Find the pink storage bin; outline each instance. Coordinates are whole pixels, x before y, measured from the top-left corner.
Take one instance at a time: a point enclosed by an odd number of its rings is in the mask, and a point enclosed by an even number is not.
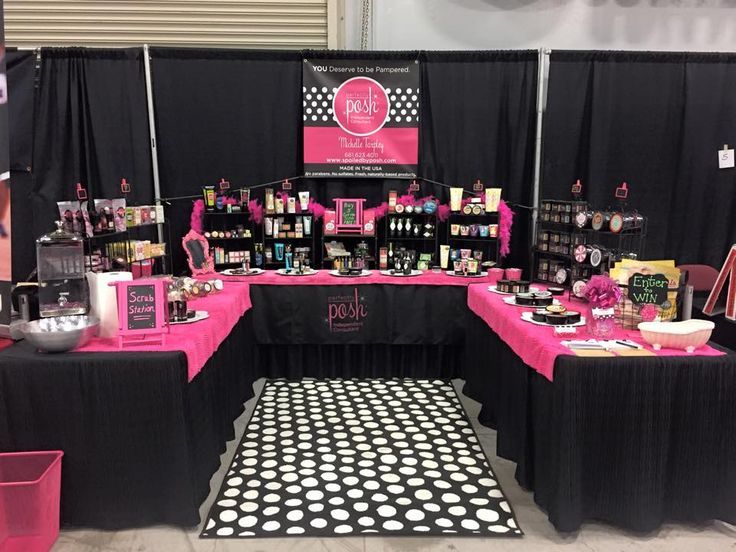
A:
[[[59,534],[59,518],[62,451],[40,451],[34,452],[0,453],[0,552],[46,552],[51,549]]]
[[[151,259],[141,261],[133,262],[131,265],[131,271],[133,275],[133,279],[146,278],[152,276],[153,270],[153,260]]]
[[[507,268],[505,271],[506,279],[508,280],[512,280],[516,281],[521,280],[522,274],[522,269],[516,268]]]
[[[504,269],[496,267],[488,268],[488,277],[489,281],[493,284],[497,283],[498,280],[503,279],[504,273]]]

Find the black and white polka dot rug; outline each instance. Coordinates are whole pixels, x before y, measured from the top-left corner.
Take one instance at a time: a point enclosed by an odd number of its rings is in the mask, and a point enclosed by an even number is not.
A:
[[[276,381],[267,382],[203,529],[201,538],[298,536],[399,535],[518,536],[522,534],[452,385],[443,381],[419,380],[331,380]]]

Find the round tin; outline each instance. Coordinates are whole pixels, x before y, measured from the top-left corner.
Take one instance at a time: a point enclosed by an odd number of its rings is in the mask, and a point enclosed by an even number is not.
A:
[[[579,312],[575,311],[567,311],[564,313],[567,319],[566,323],[568,324],[572,324],[579,323],[581,320],[581,315]]]
[[[563,325],[567,324],[567,317],[565,314],[547,313],[545,316],[545,320],[547,324],[554,325]]]

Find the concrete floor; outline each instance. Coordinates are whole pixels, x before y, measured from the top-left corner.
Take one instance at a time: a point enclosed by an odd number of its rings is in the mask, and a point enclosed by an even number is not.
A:
[[[511,551],[583,550],[587,552],[622,552],[632,550],[679,552],[736,552],[736,528],[719,522],[705,527],[694,527],[679,525],[667,525],[656,533],[642,536],[631,534],[602,524],[588,523],[578,534],[562,535],[556,532],[542,511],[534,504],[532,495],[521,488],[514,479],[514,464],[495,455],[496,432],[477,423],[480,405],[459,393],[505,493],[512,505],[525,536],[521,538],[476,539],[472,538],[384,538],[378,537],[259,539],[198,539],[201,527],[189,529],[160,526],[143,529],[111,532],[91,530],[62,531],[53,551],[58,552],[127,551],[134,552],[174,552],[181,551],[204,552],[249,551],[285,552],[289,551],[310,552],[417,552],[444,551],[448,552]],[[201,519],[205,518],[216,495],[256,401],[255,397],[246,403],[246,411],[235,422],[236,439],[228,443],[226,452],[222,455],[220,470],[212,477],[210,495],[200,509]],[[256,393],[260,393],[263,383],[262,379],[255,384]],[[456,388],[460,391],[462,382],[456,381]]]

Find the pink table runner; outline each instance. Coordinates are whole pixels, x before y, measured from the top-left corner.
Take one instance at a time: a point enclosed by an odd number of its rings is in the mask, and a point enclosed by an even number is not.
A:
[[[182,351],[186,354],[188,363],[188,381],[192,381],[221,344],[227,337],[243,314],[251,308],[249,286],[234,282],[225,284],[223,291],[189,302],[189,308],[193,310],[208,311],[209,318],[195,323],[170,326],[165,345],[143,345],[127,346],[122,350],[129,351]],[[74,352],[119,352],[117,338],[93,338],[89,343]]]
[[[521,319],[521,312],[535,310],[531,308],[523,308],[505,304],[503,300],[506,296],[488,291],[488,285],[470,285],[468,289],[468,307],[477,315],[528,365],[552,382],[555,359],[561,355],[575,355],[567,348],[559,343],[564,339],[590,339],[584,327],[579,327],[577,336],[570,338],[562,338],[554,337],[554,328],[535,325]],[[644,341],[637,330],[629,330],[617,329],[611,339],[631,339],[653,352],[658,356],[685,356],[690,355],[683,350],[667,349],[655,351]],[[558,298],[560,302],[570,309],[584,313],[586,305],[582,303],[571,302],[563,296]],[[705,346],[691,354],[706,356],[719,356],[725,354],[709,346]]]
[[[437,273],[430,271],[425,271],[421,275],[409,277],[398,277],[381,275],[378,270],[372,270],[370,275],[363,277],[339,277],[330,275],[328,270],[320,270],[316,274],[308,276],[286,276],[278,274],[274,271],[267,271],[259,275],[251,276],[221,276],[226,281],[233,280],[255,285],[355,285],[378,284],[415,285],[443,285],[466,286],[470,284],[485,283],[486,287],[492,282],[488,276],[481,278],[469,278],[449,276],[444,273]]]

